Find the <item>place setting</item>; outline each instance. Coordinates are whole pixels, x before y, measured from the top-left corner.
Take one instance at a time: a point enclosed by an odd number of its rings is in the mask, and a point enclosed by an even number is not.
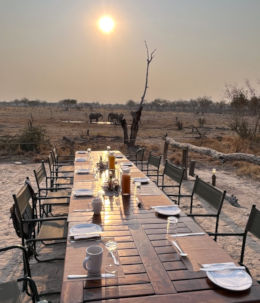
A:
[[[118,254],[117,247],[117,243],[113,237],[101,237],[93,240],[90,240],[94,238],[91,238],[85,241],[84,244],[77,248],[79,253],[77,260],[75,260],[73,268],[67,269],[66,274],[67,280],[82,280],[86,281],[91,280],[99,280],[105,278],[114,278],[123,277],[124,273],[120,261]],[[85,229],[89,231],[89,235],[94,235],[99,233],[100,229],[93,224],[88,227],[85,225]],[[72,232],[78,229],[79,223],[71,228]]]

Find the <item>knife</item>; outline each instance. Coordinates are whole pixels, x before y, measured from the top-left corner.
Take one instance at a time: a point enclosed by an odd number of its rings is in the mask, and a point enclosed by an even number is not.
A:
[[[200,271],[216,271],[231,270],[229,269],[234,270],[241,270],[246,268],[243,266],[221,266],[219,267],[210,267],[200,268]]]
[[[108,273],[104,273],[96,276],[92,275],[93,276],[85,275],[68,275],[67,278],[70,279],[96,279],[107,278],[111,278],[115,277],[115,274]]]
[[[195,233],[187,233],[177,234],[173,234],[170,236],[175,237],[180,237],[191,236],[195,236],[204,235],[207,233],[203,232],[199,232]]]

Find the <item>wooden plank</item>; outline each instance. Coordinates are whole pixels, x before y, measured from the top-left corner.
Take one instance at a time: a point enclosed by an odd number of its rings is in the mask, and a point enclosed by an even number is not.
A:
[[[178,292],[187,292],[203,290],[208,289],[216,288],[217,287],[212,284],[212,282],[211,284],[207,278],[202,278],[198,279],[194,279],[186,280],[175,281],[173,282],[174,286]]]
[[[162,263],[163,262],[178,261],[180,260],[180,256],[176,253],[172,252],[173,253],[159,254],[158,256]]]
[[[133,242],[118,242],[117,244],[118,250],[125,249],[135,248],[135,243]]]
[[[118,250],[118,254],[120,257],[123,256],[138,256],[139,254],[137,250],[138,249],[125,249],[123,250]]]
[[[127,274],[144,273],[146,272],[145,268],[143,264],[135,264],[131,265],[124,265],[122,266],[123,268],[124,273]]]
[[[260,294],[260,287],[258,284],[257,286],[253,286],[250,290],[242,292],[235,292],[225,291],[224,289],[206,290],[182,293],[162,295],[146,296],[138,297],[138,302],[136,298],[123,298],[119,300],[99,301],[105,303],[114,303],[118,302],[123,303],[169,303],[226,303],[231,303],[238,302],[236,303],[245,302],[259,302]]]
[[[181,261],[174,261],[170,262],[164,262],[163,264],[164,268],[168,271],[169,270],[175,270],[186,269],[186,265]]]
[[[173,286],[169,278],[169,277],[160,261],[149,240],[146,236],[142,229],[132,229],[131,232],[135,242],[144,266],[149,277],[153,287],[156,294],[175,293],[176,291]]]
[[[178,271],[168,271],[168,275],[169,275],[172,281],[185,280],[196,279],[200,278],[204,278],[206,277],[206,273],[201,271],[183,270],[180,270]]]
[[[155,247],[154,248],[157,254],[160,255],[158,254],[171,253],[176,253],[173,247],[169,245],[170,246]]]
[[[137,273],[133,274],[125,275],[124,277],[120,277],[116,279],[111,279],[93,280],[85,281],[84,284],[84,288],[93,288],[97,287],[114,286],[120,285],[139,284],[145,284],[150,282],[149,278],[148,278],[147,274],[144,273],[136,274]]]
[[[81,303],[83,300],[83,281],[74,281],[74,283],[63,281],[61,294],[60,303],[65,303],[70,302]]]
[[[84,302],[91,302],[104,298],[108,299],[111,298],[116,298],[133,297],[145,295],[150,295],[154,294],[154,290],[150,284],[132,284],[134,285],[112,286],[102,287],[98,288],[94,288],[89,291],[89,289],[84,289],[83,292],[83,296]],[[67,301],[70,302],[74,302],[72,301]]]
[[[128,256],[126,257],[120,257],[120,263],[123,265],[138,264],[142,264],[142,260],[141,260],[140,256]]]

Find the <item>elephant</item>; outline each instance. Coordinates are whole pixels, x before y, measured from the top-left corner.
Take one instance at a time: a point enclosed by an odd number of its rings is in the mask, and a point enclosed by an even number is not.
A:
[[[94,121],[98,122],[100,117],[101,118],[103,119],[103,115],[100,113],[90,113],[89,116],[90,123],[92,123],[92,120],[96,120]]]
[[[108,116],[108,121],[111,122],[115,124],[119,124],[123,118],[125,116],[121,113],[119,114],[117,113],[109,113]]]

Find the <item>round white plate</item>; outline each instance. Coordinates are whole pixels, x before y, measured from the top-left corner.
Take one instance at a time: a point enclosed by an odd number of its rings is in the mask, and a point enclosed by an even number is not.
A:
[[[98,225],[90,223],[81,223],[83,224],[78,224],[71,227],[70,230],[70,234],[71,236],[76,235],[83,235],[95,233],[98,233],[102,231],[102,228]]]
[[[241,269],[224,269],[226,270],[216,271],[207,271],[207,277],[215,284],[225,289],[231,290],[234,291],[241,291],[249,289],[252,285],[252,279],[251,277],[245,270]]]
[[[181,211],[179,207],[175,205],[171,205],[173,206],[158,206],[154,208],[157,213],[168,216],[172,216],[180,214]]]

